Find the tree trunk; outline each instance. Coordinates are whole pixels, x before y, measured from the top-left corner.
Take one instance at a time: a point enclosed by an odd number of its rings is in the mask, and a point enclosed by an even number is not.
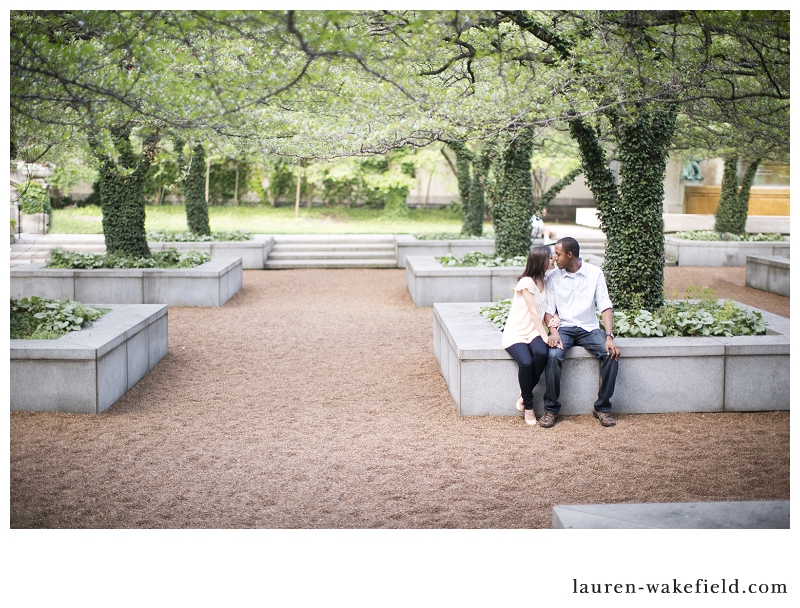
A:
[[[455,173],[458,185],[460,200],[462,207],[462,234],[470,234],[467,232],[468,221],[467,214],[469,207],[469,201],[473,178],[471,172],[472,162],[475,157],[463,142],[447,141],[446,145],[452,149],[456,156]],[[453,166],[448,156],[442,151],[442,152],[453,170]]]
[[[527,256],[531,246],[531,227],[530,222],[533,212],[533,195],[531,179],[531,157],[535,132],[531,127],[520,132],[503,153],[498,179],[499,187],[492,206],[492,212],[495,229],[495,248],[498,256],[509,258],[516,256]]]
[[[211,165],[210,157],[210,153],[205,159],[205,179],[204,198],[206,205],[208,205],[209,199],[209,193],[210,171],[210,163]]]
[[[93,150],[100,161],[100,196],[104,237],[107,252],[132,257],[150,257],[151,253],[147,243],[145,228],[145,205],[143,189],[144,177],[155,155],[156,147],[159,138],[157,134],[145,140],[142,153],[137,157],[133,152],[130,141],[130,128],[125,127],[112,130],[113,141],[118,154],[116,161],[100,152],[98,144],[90,139]],[[120,170],[126,170],[123,175]]]
[[[671,106],[648,110],[641,108],[638,120],[618,127],[618,147],[621,163],[620,174],[621,182],[618,188],[593,128],[580,118],[570,122],[571,135],[579,144],[584,174],[596,200],[601,227],[607,239],[603,268],[611,299],[615,307],[624,310],[638,309],[655,310],[663,304],[664,239],[663,234],[663,184],[669,147],[675,130],[675,109]]]
[[[188,227],[191,232],[200,236],[206,236],[211,234],[206,196],[208,180],[208,173],[204,147],[202,143],[198,143],[194,149],[187,176],[184,185],[184,198]]]
[[[737,168],[738,164],[738,154],[734,154],[725,159],[720,200],[715,215],[715,231],[742,235],[746,234],[746,225],[751,187],[761,159],[754,160],[749,164],[744,176],[741,191],[738,186]]]
[[[470,185],[468,198],[463,211],[463,223],[461,233],[468,236],[481,236],[483,232],[483,222],[485,211],[486,178],[491,164],[491,156],[489,151],[485,150],[479,158],[475,158],[472,163],[472,179]]]

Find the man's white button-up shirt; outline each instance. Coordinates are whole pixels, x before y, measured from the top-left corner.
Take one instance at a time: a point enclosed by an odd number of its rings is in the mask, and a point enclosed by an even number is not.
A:
[[[612,307],[602,269],[592,264],[588,264],[581,259],[581,267],[574,273],[570,273],[563,269],[557,268],[547,276],[546,281],[547,303],[546,312],[552,315],[558,312],[561,326],[576,326],[589,331],[600,328],[594,306],[601,312]]]

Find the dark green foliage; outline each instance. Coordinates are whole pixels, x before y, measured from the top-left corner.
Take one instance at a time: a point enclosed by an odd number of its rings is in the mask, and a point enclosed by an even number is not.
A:
[[[10,299],[10,339],[56,339],[72,331],[77,331],[84,327],[90,326],[94,320],[106,313],[109,309],[96,309],[76,301],[47,299],[34,296],[20,300]]]
[[[487,187],[486,180],[492,161],[492,149],[486,149],[482,154],[478,155],[469,150],[465,143],[454,141],[446,141],[447,146],[454,151],[456,158],[455,168],[462,208],[462,215],[463,219],[462,234],[466,236],[481,236],[483,232],[483,221],[486,208],[485,200]]]
[[[491,210],[495,228],[495,245],[497,255],[504,258],[512,258],[516,256],[527,256],[531,243],[530,219],[533,214],[534,206],[531,172],[531,158],[535,132],[531,127],[522,131],[508,146],[502,156],[500,170],[497,179],[498,184],[497,193],[493,197]]]
[[[103,217],[102,221],[106,247],[108,253],[137,257],[149,257],[150,253],[145,236],[145,203],[143,195],[144,177],[154,157],[158,135],[146,137],[141,155],[137,156],[133,151],[130,140],[130,127],[126,126],[112,130],[113,142],[117,152],[117,161],[101,152],[95,140],[89,140],[100,161],[100,197]]]
[[[572,183],[584,170],[580,166],[574,169],[563,178],[551,186],[542,196],[540,200],[535,203],[534,208],[534,215],[540,216],[543,209],[545,209],[549,204],[561,191]]]
[[[198,143],[194,149],[188,173],[184,183],[184,197],[187,219],[187,224],[190,231],[198,235],[211,235],[207,206],[205,198],[205,181],[206,161],[204,148],[202,143]]]
[[[617,132],[618,155],[621,163],[619,188],[616,183],[594,129],[580,118],[570,122],[571,134],[579,145],[584,174],[596,200],[601,227],[607,238],[605,257],[603,267],[611,299],[616,308],[629,309],[634,308],[657,309],[663,301],[664,240],[663,235],[663,183],[669,146],[675,129],[676,117],[675,107],[641,108],[637,117],[619,125]]]
[[[715,214],[715,231],[743,235],[746,231],[746,224],[749,204],[750,190],[761,159],[754,160],[749,164],[743,177],[741,190],[739,189],[737,176],[738,154],[733,154],[725,159],[720,199]]]
[[[472,166],[472,178],[467,201],[463,208],[463,220],[462,233],[467,236],[481,236],[483,232],[483,223],[486,207],[485,200],[487,187],[486,182],[492,161],[491,150],[485,150],[480,156],[473,159]]]
[[[209,181],[209,204],[225,204],[235,199],[237,204],[247,189],[247,182],[250,172],[250,165],[244,161],[228,159],[211,163]]]

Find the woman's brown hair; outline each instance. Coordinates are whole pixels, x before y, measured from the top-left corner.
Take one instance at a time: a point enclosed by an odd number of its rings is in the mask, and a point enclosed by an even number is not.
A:
[[[549,247],[541,246],[532,247],[529,252],[525,268],[522,275],[516,278],[518,281],[525,277],[531,277],[534,281],[543,280],[547,269],[548,263],[551,257],[552,253]]]

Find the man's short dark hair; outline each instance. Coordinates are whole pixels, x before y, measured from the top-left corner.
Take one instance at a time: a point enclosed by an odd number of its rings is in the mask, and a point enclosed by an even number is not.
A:
[[[573,257],[579,258],[580,247],[578,243],[574,238],[570,237],[564,237],[557,241],[557,244],[560,244],[564,253],[572,253]]]

